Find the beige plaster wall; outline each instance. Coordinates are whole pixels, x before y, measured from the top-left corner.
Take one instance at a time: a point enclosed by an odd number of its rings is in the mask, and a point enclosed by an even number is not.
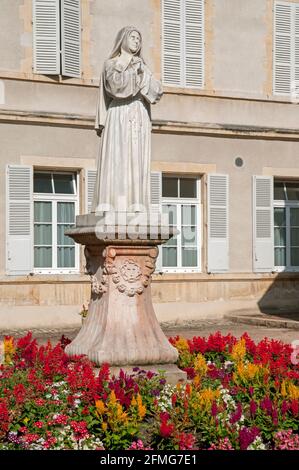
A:
[[[246,94],[255,93],[263,94],[263,89],[266,71],[264,65],[266,61],[266,40],[267,36],[266,9],[267,4],[266,0],[212,0],[214,12],[214,28],[212,54],[213,54],[213,85],[215,90],[221,90],[229,93],[232,91]]]
[[[87,115],[95,116],[97,97],[97,88],[74,85],[68,86],[43,82],[21,81],[2,79],[5,90],[5,101],[1,108],[4,109],[14,109],[28,111],[70,114],[74,114],[82,116]]]
[[[0,5],[0,70],[4,70],[19,71],[20,67],[20,63],[22,56],[21,36],[22,34],[22,24],[19,18],[19,9],[23,2],[23,0],[1,0]]]

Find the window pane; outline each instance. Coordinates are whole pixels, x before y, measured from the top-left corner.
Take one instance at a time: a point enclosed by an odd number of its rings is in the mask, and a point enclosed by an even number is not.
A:
[[[299,266],[299,248],[291,248],[291,265],[294,266]]]
[[[288,200],[293,200],[298,201],[299,199],[299,184],[297,183],[286,183],[287,193]]]
[[[182,244],[183,246],[190,245],[195,246],[197,242],[196,229],[195,225],[194,227],[182,227]]]
[[[34,202],[34,222],[52,222],[52,203],[50,202]]]
[[[275,227],[274,230],[274,242],[275,246],[286,246],[286,229],[284,228],[279,228]]]
[[[168,177],[162,177],[162,197],[178,197],[178,178]]]
[[[53,174],[54,182],[55,193],[68,194],[74,194],[73,177],[73,175],[61,174]]]
[[[57,259],[58,267],[60,268],[64,268],[68,267],[70,268],[75,267],[75,248],[73,247],[64,247],[66,248],[59,247],[57,250]]]
[[[196,208],[195,206],[187,205],[182,205],[181,212],[182,225],[196,225],[197,221],[196,220]]]
[[[285,194],[284,187],[284,183],[280,182],[275,182],[274,185],[274,199],[277,200],[284,200],[286,199]]]
[[[52,188],[51,175],[50,173],[34,173],[34,192],[37,193],[51,193],[53,192]]]
[[[34,250],[34,267],[37,268],[51,268],[52,266],[52,248],[50,247],[35,247]]]
[[[291,226],[299,226],[299,208],[291,208],[290,211],[290,220]]]
[[[177,267],[177,248],[170,248],[162,246],[162,263],[164,267]]]
[[[291,246],[298,246],[299,248],[299,228],[292,228],[291,231]]]
[[[57,226],[57,241],[58,245],[74,245],[75,243],[73,239],[65,235],[64,236],[65,231],[74,227],[74,225],[70,225],[62,224]]]
[[[182,266],[185,267],[196,267],[197,265],[197,251],[196,249],[182,248]]]
[[[167,214],[169,218],[169,225],[177,225],[177,206],[173,205],[164,205],[163,204],[162,209],[163,214]]]
[[[177,237],[175,236],[173,237],[167,241],[164,245],[171,246],[177,246]]]
[[[286,266],[286,249],[284,248],[275,248],[275,266]]]
[[[36,224],[34,226],[34,244],[37,245],[52,245],[52,225],[44,224],[40,225]]]
[[[197,196],[197,191],[196,184],[197,180],[196,179],[186,178],[180,178],[180,197],[187,198],[196,198]]]
[[[57,207],[57,222],[60,223],[74,223],[75,221],[75,204],[72,202],[58,202]]]
[[[286,225],[285,214],[285,209],[283,208],[274,208],[274,225],[277,226],[284,226]]]

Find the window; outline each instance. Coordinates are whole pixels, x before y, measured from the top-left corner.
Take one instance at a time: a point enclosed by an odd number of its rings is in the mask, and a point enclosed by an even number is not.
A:
[[[81,4],[80,0],[33,0],[33,37],[34,61],[33,68],[35,73],[49,75],[62,75],[72,77],[81,77],[81,17],[80,12]]]
[[[180,232],[178,235],[172,238],[166,243],[162,245],[162,263],[163,271],[185,272],[200,271],[200,250],[201,246],[200,225],[200,202],[199,198],[200,190],[200,183],[198,179],[185,177],[162,176],[162,213],[169,215],[169,225],[177,228]]]
[[[299,3],[275,1],[274,18],[274,78],[273,89],[275,94],[292,96],[298,99],[299,95]]]
[[[78,247],[72,239],[65,235],[65,231],[75,226],[75,217],[78,213],[77,180],[76,174],[72,173],[61,173],[35,172],[33,185],[34,195],[34,271],[41,273],[66,273],[78,271]]]
[[[162,12],[163,60],[163,83],[166,85],[193,88],[203,88],[204,84],[204,0],[163,0],[162,5]]]
[[[275,267],[279,270],[299,270],[299,183],[291,182],[285,182],[275,181],[274,186],[274,249]]]

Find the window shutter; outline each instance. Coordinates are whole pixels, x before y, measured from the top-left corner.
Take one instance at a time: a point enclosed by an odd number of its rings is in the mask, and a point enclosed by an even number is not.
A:
[[[86,211],[87,213],[91,213],[92,205],[93,201],[94,191],[95,188],[97,171],[94,169],[90,169],[86,170],[86,178],[85,183],[86,191],[85,195],[86,207]]]
[[[162,24],[163,38],[163,81],[165,85],[182,86],[182,29],[181,25],[182,21],[182,12],[181,14],[182,4],[181,0],[163,0]]]
[[[151,211],[155,213],[161,213],[162,184],[162,172],[151,172],[150,182],[151,188]],[[159,247],[159,253],[156,262],[156,267],[155,272],[162,272],[162,244]]]
[[[273,214],[273,177],[254,176],[253,179],[253,223],[253,268],[254,272],[271,272],[274,268],[274,257]]]
[[[294,28],[293,24],[294,12],[294,4],[283,2],[275,2],[274,21],[274,93],[288,95],[291,93],[292,81],[294,78]]]
[[[208,177],[208,272],[215,273],[228,271],[229,267],[229,179],[228,175],[210,174]]]
[[[7,273],[13,275],[29,274],[33,268],[33,172],[31,166],[11,165],[7,165],[6,170],[6,208],[7,206],[6,229],[7,257]]]
[[[185,84],[187,87],[202,88],[204,83],[204,6],[204,0],[185,0],[185,80]]]
[[[81,78],[81,23],[80,0],[61,0],[61,37],[62,59],[62,75]]]
[[[299,4],[294,4],[295,10],[295,90],[297,102],[298,102],[299,96]]]
[[[34,60],[33,68],[35,73],[50,75],[56,75],[60,73],[60,42],[59,38],[60,34],[59,29],[59,0],[33,0],[33,51]]]

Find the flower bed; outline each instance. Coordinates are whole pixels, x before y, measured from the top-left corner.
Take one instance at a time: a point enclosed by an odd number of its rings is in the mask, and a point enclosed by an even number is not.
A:
[[[130,449],[225,450],[242,449],[299,449],[299,371],[291,362],[292,347],[279,342],[265,339],[256,345],[246,334],[239,340],[230,335],[226,336],[216,333],[207,339],[199,337],[188,340],[178,337],[169,340],[179,349],[179,366],[187,371],[189,382],[172,386],[168,385],[163,376],[138,369],[130,376],[122,372],[118,377],[110,377],[108,364],[101,366],[99,377],[95,377],[92,363],[84,357],[69,358],[64,352],[66,341],[64,337],[54,348],[49,342],[46,346],[38,346],[30,334],[18,340],[7,337],[5,341],[5,361],[0,368],[0,449],[99,449],[113,450]]]

